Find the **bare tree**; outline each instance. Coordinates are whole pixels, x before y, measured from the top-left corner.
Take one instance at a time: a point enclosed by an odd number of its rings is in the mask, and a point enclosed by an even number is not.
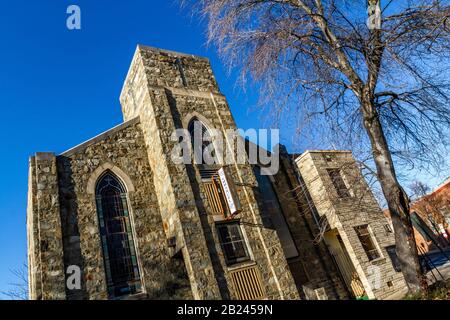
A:
[[[208,21],[208,40],[217,46],[219,53],[230,67],[240,67],[244,80],[249,77],[262,88],[263,104],[276,111],[277,116],[296,114],[300,116],[298,129],[323,130],[325,121],[340,141],[348,141],[350,145],[357,141],[365,143],[374,163],[376,175],[391,213],[396,238],[397,252],[410,293],[415,293],[426,287],[419,264],[409,212],[409,199],[399,182],[393,162],[424,166],[440,162],[438,148],[445,148],[448,142],[449,112],[449,54],[450,8],[447,0],[382,0],[312,0],[201,0],[193,2],[194,12],[200,12]],[[319,118],[321,126],[310,126],[317,122]]]
[[[431,190],[429,186],[422,182],[417,180],[415,180],[410,184],[409,188],[411,191],[412,192],[411,197],[416,199],[422,197],[426,196]]]
[[[12,300],[28,300],[29,296],[28,291],[28,269],[27,264],[23,263],[19,268],[10,270],[15,279],[15,281],[9,284],[10,288],[5,291],[0,291],[0,293]]]

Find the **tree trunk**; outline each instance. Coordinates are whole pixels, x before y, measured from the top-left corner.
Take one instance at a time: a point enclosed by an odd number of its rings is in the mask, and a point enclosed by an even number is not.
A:
[[[382,190],[387,202],[394,228],[396,245],[396,250],[401,266],[402,272],[406,281],[410,293],[417,293],[426,289],[426,281],[421,271],[412,225],[409,212],[409,201],[408,197],[399,183],[395,171],[391,155],[378,114],[373,102],[368,99],[361,103],[364,125],[370,140],[378,177]]]

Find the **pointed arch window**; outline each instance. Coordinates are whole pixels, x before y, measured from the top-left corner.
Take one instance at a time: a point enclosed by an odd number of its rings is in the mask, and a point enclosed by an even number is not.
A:
[[[139,270],[128,207],[126,190],[122,183],[112,172],[108,170],[100,177],[96,186],[96,199],[99,222],[101,240],[103,252],[108,293],[110,298],[115,298],[126,295],[138,293],[142,291]]]
[[[212,141],[212,137],[209,131],[205,125],[195,116],[188,124],[188,130],[191,138],[191,142],[193,149],[194,155],[194,159],[196,164],[211,164],[215,163],[215,158],[216,156],[213,142]]]

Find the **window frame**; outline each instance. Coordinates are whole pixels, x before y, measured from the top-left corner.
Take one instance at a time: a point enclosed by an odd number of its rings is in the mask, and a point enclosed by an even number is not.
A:
[[[129,296],[144,293],[144,288],[142,278],[142,272],[140,266],[133,220],[131,214],[131,208],[127,190],[121,179],[110,170],[106,170],[97,180],[95,191],[95,196],[101,249],[105,272],[105,278],[108,295],[110,299],[120,299]],[[132,269],[127,276],[133,278],[122,282],[127,283],[128,287],[118,285],[119,279],[115,279],[113,275],[111,261],[111,252],[118,250],[111,249],[112,239],[118,232],[108,232],[108,223],[111,223],[104,214],[107,210],[102,193],[105,188],[115,188],[117,192],[114,202],[121,201],[118,203],[114,203],[115,209],[121,211],[120,216],[110,218],[109,220],[117,219],[121,218],[121,233],[126,234],[129,250],[129,254],[121,254],[120,259],[128,259]],[[109,181],[107,186],[101,186],[108,176],[117,185],[112,185]],[[121,294],[121,290],[129,290],[128,292]]]
[[[337,168],[326,168],[327,174],[338,197],[338,198],[343,199],[350,198],[352,197],[352,193],[346,182],[341,169]],[[337,172],[337,176],[333,177],[332,174],[333,173]],[[341,184],[342,183],[341,187],[337,184]]]
[[[187,125],[187,132],[189,133],[190,141],[190,147],[192,151],[192,157],[194,164],[207,167],[217,165],[219,164],[217,154],[216,146],[214,141],[214,137],[211,132],[210,128],[203,123],[197,116],[193,116],[189,121]],[[198,160],[198,153],[200,150],[196,150],[194,140],[197,132],[196,129],[196,123],[199,123],[201,127],[201,145],[198,146],[201,147],[201,158]],[[204,155],[207,148],[210,152],[207,153],[212,157],[212,163],[208,164],[206,160]]]
[[[217,174],[217,169],[216,173],[212,175],[209,179],[202,179],[202,184],[203,192],[207,200],[208,206],[212,213],[216,215],[220,215],[224,220],[231,216],[229,206],[225,197],[223,189],[218,177]],[[203,169],[199,169],[201,175]],[[213,210],[217,208],[219,210]]]
[[[216,230],[219,241],[220,246],[226,263],[228,267],[238,264],[246,262],[252,261],[250,249],[239,218],[234,220],[216,222]],[[225,245],[236,243],[237,242],[242,243],[245,254],[245,256],[237,258],[230,258],[227,253],[227,250],[225,249]],[[225,242],[220,231],[221,228],[227,228],[231,226],[235,226],[237,228],[240,239],[241,240]]]
[[[383,258],[382,253],[378,245],[377,241],[372,232],[370,225],[366,224],[362,224],[364,225],[359,225],[354,227],[354,229],[361,245],[363,248],[369,261],[373,261]],[[373,248],[374,249],[368,249],[364,240],[363,242],[363,238],[370,241],[370,243]],[[364,234],[360,234],[359,230],[363,228],[364,228],[364,226],[367,231],[368,232]],[[376,257],[371,256],[371,252],[376,252]]]

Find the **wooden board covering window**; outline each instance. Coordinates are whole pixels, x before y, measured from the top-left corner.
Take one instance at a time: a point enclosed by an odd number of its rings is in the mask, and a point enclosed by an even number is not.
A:
[[[236,291],[237,299],[242,300],[258,300],[265,299],[265,295],[260,273],[259,268],[255,265],[256,266],[252,266],[231,271],[230,274],[231,280]]]
[[[223,215],[225,214],[220,196],[218,191],[217,186],[214,181],[210,181],[212,182],[204,182],[203,184],[206,194],[208,201],[213,212],[211,213],[219,215]]]

